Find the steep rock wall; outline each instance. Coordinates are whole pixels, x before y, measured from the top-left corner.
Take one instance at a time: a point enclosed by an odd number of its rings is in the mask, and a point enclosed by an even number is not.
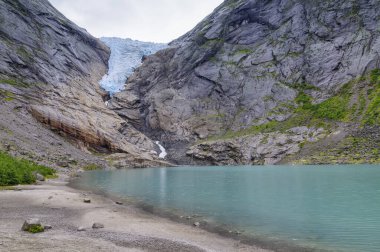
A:
[[[294,115],[298,97],[304,93],[311,97],[313,104],[322,102],[335,94],[346,83],[379,67],[380,35],[378,30],[380,19],[380,2],[375,0],[322,1],[284,0],[227,0],[191,31],[172,43],[169,48],[147,58],[143,64],[128,81],[125,91],[116,95],[112,101],[115,107],[128,108],[122,112],[123,118],[133,118],[134,125],[150,136],[160,137],[165,144],[174,146],[181,141],[187,146],[201,139],[207,139],[212,136],[223,135],[230,131],[240,131],[256,125],[263,125],[273,122],[284,122]],[[186,150],[180,155],[173,158],[177,160],[184,158]]]

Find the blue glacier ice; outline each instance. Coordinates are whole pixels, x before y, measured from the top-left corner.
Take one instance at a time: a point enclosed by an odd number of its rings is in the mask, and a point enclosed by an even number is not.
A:
[[[141,60],[144,55],[148,55],[156,53],[158,51],[167,47],[167,45],[158,43],[144,42],[134,40],[130,39],[114,38],[103,37],[101,40],[103,42],[111,49],[111,55],[109,61],[109,68],[108,73],[104,76],[100,82],[100,84],[105,90],[110,92],[111,95],[124,89],[124,86],[129,76],[133,73],[134,69],[141,65]]]

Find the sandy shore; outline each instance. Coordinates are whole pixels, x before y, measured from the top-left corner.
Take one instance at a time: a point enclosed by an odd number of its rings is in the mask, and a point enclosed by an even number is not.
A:
[[[20,191],[16,190],[0,191],[0,251],[116,251],[219,251],[269,251],[243,244],[235,240],[219,236],[197,228],[178,223],[152,215],[130,206],[124,206],[118,205],[110,199],[100,196],[79,191],[66,186],[65,182],[56,180],[44,183],[42,185],[22,186]],[[20,230],[24,220],[30,218],[39,218],[43,225],[52,225],[52,229],[40,234],[29,234]],[[90,228],[95,221],[104,224],[105,228],[96,230]],[[90,198],[92,203],[88,204],[83,202],[83,198]],[[76,230],[81,226],[87,228],[83,233]]]

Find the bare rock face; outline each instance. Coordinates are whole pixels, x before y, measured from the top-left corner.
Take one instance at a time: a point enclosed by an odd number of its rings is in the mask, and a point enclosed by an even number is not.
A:
[[[260,125],[273,121],[281,122],[287,120],[295,112],[288,108],[296,106],[295,99],[307,85],[309,94],[316,104],[327,99],[349,81],[364,74],[380,65],[380,34],[378,30],[380,17],[380,2],[375,0],[361,1],[350,0],[344,1],[335,0],[331,1],[277,0],[270,1],[252,0],[227,0],[191,31],[177,40],[171,43],[170,47],[146,58],[143,64],[129,79],[125,91],[118,94],[111,101],[111,106],[119,115],[128,120],[149,136],[159,137],[168,147],[182,140],[188,146],[196,141],[227,132],[241,130],[254,125]],[[240,147],[227,144],[223,148],[235,149],[240,153]],[[227,157],[227,163],[235,162],[235,157]]]
[[[0,0],[0,89],[2,93],[9,94],[30,112],[38,121],[63,134],[97,149],[109,152],[122,152],[134,156],[138,156],[142,153],[148,153],[156,147],[152,141],[134,128],[129,127],[127,122],[106,107],[103,98],[107,95],[99,86],[98,82],[106,72],[110,50],[98,40],[60,14],[47,0]]]
[[[187,153],[187,154],[193,158],[201,160],[205,160],[214,165],[237,165],[242,164],[247,165],[251,164],[260,165],[270,165],[275,164],[282,160],[285,157],[299,152],[301,144],[308,142],[315,142],[326,136],[326,135],[323,129],[319,129],[302,127],[297,127],[283,133],[276,132],[270,133],[260,133],[253,136],[244,136],[231,139],[208,141],[193,145]]]

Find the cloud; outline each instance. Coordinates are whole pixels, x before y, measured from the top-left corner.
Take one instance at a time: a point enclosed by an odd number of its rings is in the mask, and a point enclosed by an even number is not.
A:
[[[224,0],[98,0],[94,1],[82,0],[50,0],[51,3],[68,18],[80,26],[86,29],[93,35],[97,37],[108,36],[137,39],[142,41],[167,42],[177,38],[190,30],[205,17],[213,11]]]

